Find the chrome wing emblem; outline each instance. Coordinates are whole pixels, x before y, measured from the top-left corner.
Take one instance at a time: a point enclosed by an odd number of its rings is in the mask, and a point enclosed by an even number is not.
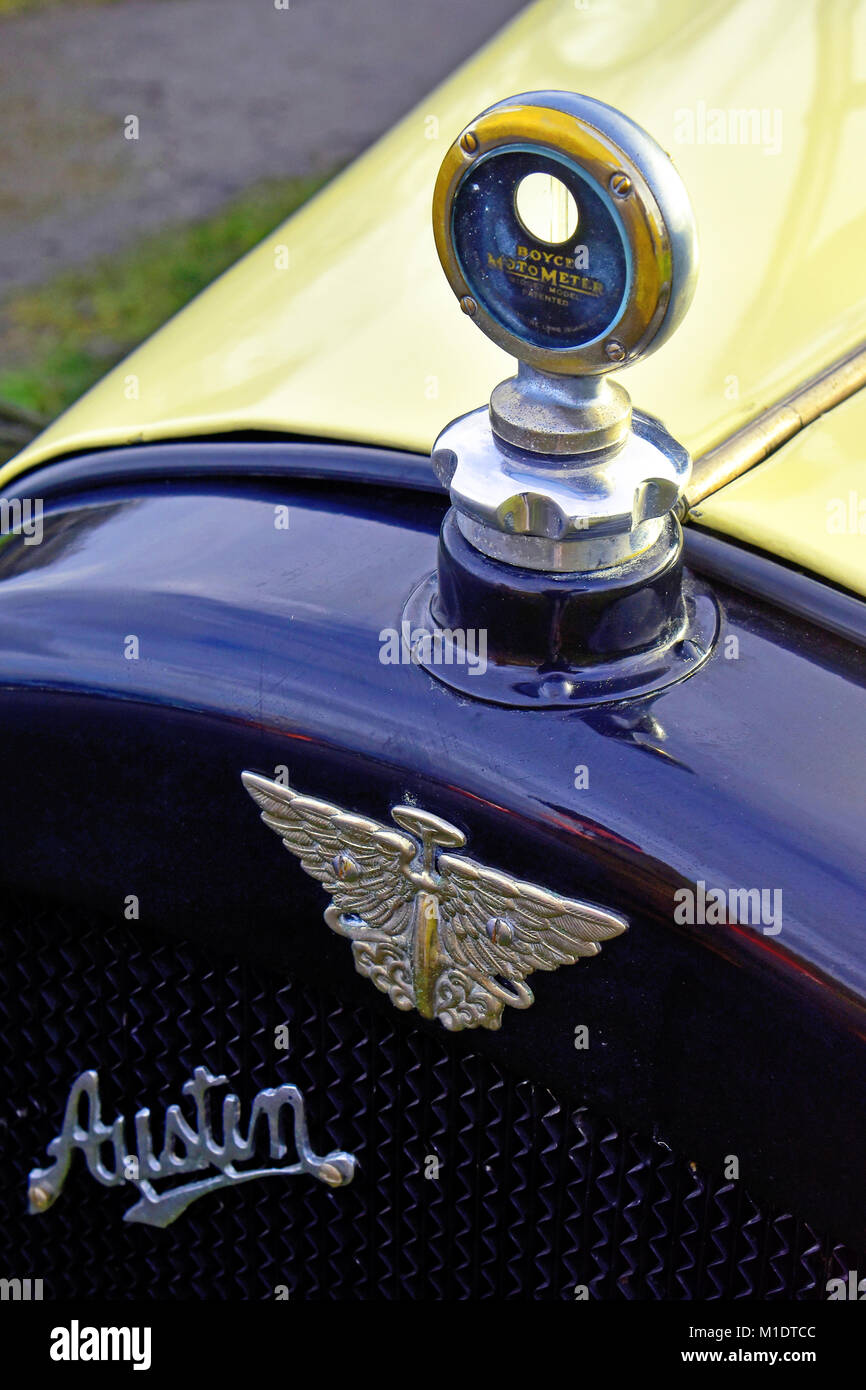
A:
[[[242,783],[261,809],[263,820],[300,861],[304,870],[323,885],[332,902],[323,915],[328,927],[351,941],[357,972],[369,978],[401,1010],[417,1009],[425,1018],[437,1018],[451,1031],[471,1027],[500,1028],[504,1005],[527,1009],[535,998],[525,980],[536,970],[553,970],[599,952],[599,942],[622,933],[628,925],[623,918],[581,901],[569,899],[447,851],[463,847],[466,838],[458,829],[434,815],[407,804],[392,808],[391,817],[407,834],[246,771]]]

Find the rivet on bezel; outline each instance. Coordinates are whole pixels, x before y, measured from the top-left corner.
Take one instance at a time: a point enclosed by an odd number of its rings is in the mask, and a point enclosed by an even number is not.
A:
[[[612,194],[618,198],[624,199],[629,196],[632,190],[632,183],[628,175],[621,171],[615,171],[611,176],[609,182],[609,187]]]

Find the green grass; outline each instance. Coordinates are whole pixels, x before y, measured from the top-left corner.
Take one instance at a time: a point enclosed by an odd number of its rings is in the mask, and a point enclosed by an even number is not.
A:
[[[15,292],[0,308],[3,365],[0,369],[0,418],[4,401],[47,421],[56,416],[209,283],[303,203],[327,180],[323,176],[282,180],[270,180],[253,186],[207,219],[146,237],[120,256],[102,259],[83,269],[64,273],[40,287]]]
[[[0,17],[50,8],[56,8],[63,4],[69,9],[70,0],[0,0]],[[86,5],[90,7],[98,4],[102,5],[116,2],[116,0],[73,0],[80,6]]]
[[[66,10],[80,8],[93,8],[118,3],[118,0],[0,0],[0,18],[49,9],[59,9],[62,5]],[[152,0],[152,2],[161,4],[162,0]]]

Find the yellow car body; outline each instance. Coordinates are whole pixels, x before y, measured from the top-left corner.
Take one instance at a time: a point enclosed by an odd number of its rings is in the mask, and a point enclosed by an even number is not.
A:
[[[93,448],[234,432],[273,431],[426,452],[446,421],[483,403],[495,383],[513,370],[509,359],[460,314],[437,263],[430,218],[431,191],[445,150],[469,118],[505,95],[538,88],[583,91],[625,111],[669,150],[690,192],[699,230],[702,265],[692,312],[666,349],[627,373],[634,403],[659,417],[697,458],[692,518],[858,593],[866,595],[866,496],[859,495],[865,422],[866,185],[861,172],[866,129],[866,2],[859,0],[538,0],[313,200],[134,353],[0,472],[0,485],[46,460]]]

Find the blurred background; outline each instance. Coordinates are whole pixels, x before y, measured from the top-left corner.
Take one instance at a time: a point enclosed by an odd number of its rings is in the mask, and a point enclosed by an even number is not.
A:
[[[0,0],[0,462],[9,457],[110,368],[385,131],[519,10],[526,0],[271,0]]]

